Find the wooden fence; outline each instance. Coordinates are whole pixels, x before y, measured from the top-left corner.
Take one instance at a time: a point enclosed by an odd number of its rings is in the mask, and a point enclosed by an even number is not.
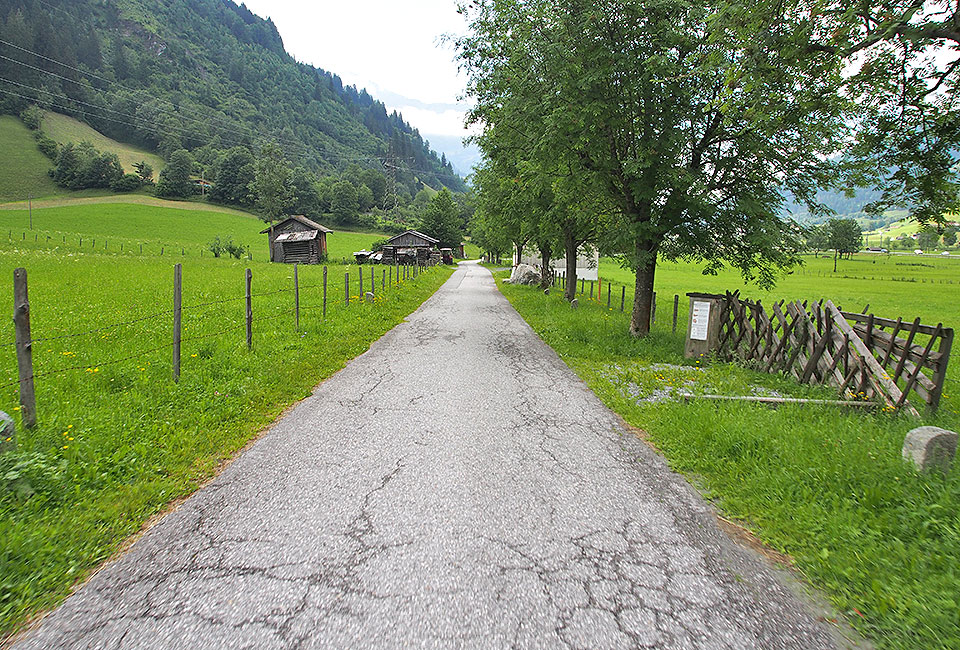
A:
[[[877,317],[873,314],[844,312],[827,299],[813,303],[780,301],[772,304],[769,315],[760,302],[739,298],[739,292],[713,296],[720,302],[720,316],[718,352],[726,360],[737,358],[766,372],[782,372],[793,376],[802,383],[835,386],[843,398],[869,400],[883,403],[886,409],[901,409],[915,416],[920,416],[911,400],[921,400],[931,410],[938,409],[955,332],[939,323],[934,326],[920,324],[919,317],[910,322]]]

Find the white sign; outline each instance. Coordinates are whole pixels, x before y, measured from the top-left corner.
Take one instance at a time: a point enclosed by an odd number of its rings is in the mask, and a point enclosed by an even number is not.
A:
[[[702,301],[694,301],[691,322],[690,339],[695,340],[707,341],[707,338],[710,309],[710,303]]]

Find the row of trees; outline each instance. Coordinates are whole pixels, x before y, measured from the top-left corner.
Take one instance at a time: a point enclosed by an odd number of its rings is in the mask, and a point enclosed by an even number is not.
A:
[[[487,161],[475,177],[479,195],[474,234],[485,248],[536,246],[545,262],[559,251],[567,252],[568,276],[575,277],[575,250],[593,244],[635,272],[635,296],[629,331],[639,337],[648,333],[657,260],[682,258],[702,263],[707,274],[731,264],[747,279],[770,286],[781,270],[796,264],[805,239],[801,227],[780,216],[786,195],[817,216],[830,216],[817,199],[817,191],[842,183],[872,184],[881,191],[871,210],[906,204],[920,221],[938,221],[946,210],[958,208],[957,179],[949,153],[960,140],[959,115],[952,103],[956,64],[940,67],[927,56],[931,47],[960,42],[951,6],[933,14],[911,1],[868,2],[854,10],[839,2],[761,0],[747,5],[726,0],[691,3],[675,0],[479,0],[460,7],[470,20],[471,32],[457,43],[475,107],[469,119],[483,130],[478,139]]]

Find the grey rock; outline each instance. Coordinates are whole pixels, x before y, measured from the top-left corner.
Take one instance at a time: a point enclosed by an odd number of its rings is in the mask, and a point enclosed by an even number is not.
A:
[[[365,295],[365,299],[367,303],[373,303],[375,298],[374,294],[371,292],[366,292]]]
[[[575,298],[571,301],[570,305],[572,309],[577,309],[579,305],[579,300]]]
[[[944,472],[949,471],[956,453],[958,438],[958,433],[933,426],[921,426],[910,431],[905,438],[902,453],[904,459],[912,462],[918,470],[923,471],[938,469]]]
[[[17,445],[16,431],[14,422],[11,416],[4,412],[0,411],[0,453],[2,453],[15,450]]]
[[[510,279],[510,284],[536,285],[540,283],[542,278],[539,272],[532,266],[524,264],[518,264],[513,270]]]

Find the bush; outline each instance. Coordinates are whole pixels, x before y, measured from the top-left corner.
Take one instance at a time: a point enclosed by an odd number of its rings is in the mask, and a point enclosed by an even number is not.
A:
[[[225,253],[234,258],[239,259],[247,253],[247,247],[241,244],[235,244],[230,237],[221,238],[220,236],[216,236],[206,247],[213,253],[214,257],[219,258]]]
[[[53,161],[56,161],[59,151],[58,144],[41,131],[37,130],[34,134],[39,150],[48,158]]]
[[[20,117],[26,126],[31,130],[38,131],[41,127],[45,112],[36,105],[31,105],[20,112]]]
[[[127,173],[117,179],[111,184],[110,189],[115,192],[121,193],[134,191],[138,189],[142,186],[142,180],[139,175]]]

